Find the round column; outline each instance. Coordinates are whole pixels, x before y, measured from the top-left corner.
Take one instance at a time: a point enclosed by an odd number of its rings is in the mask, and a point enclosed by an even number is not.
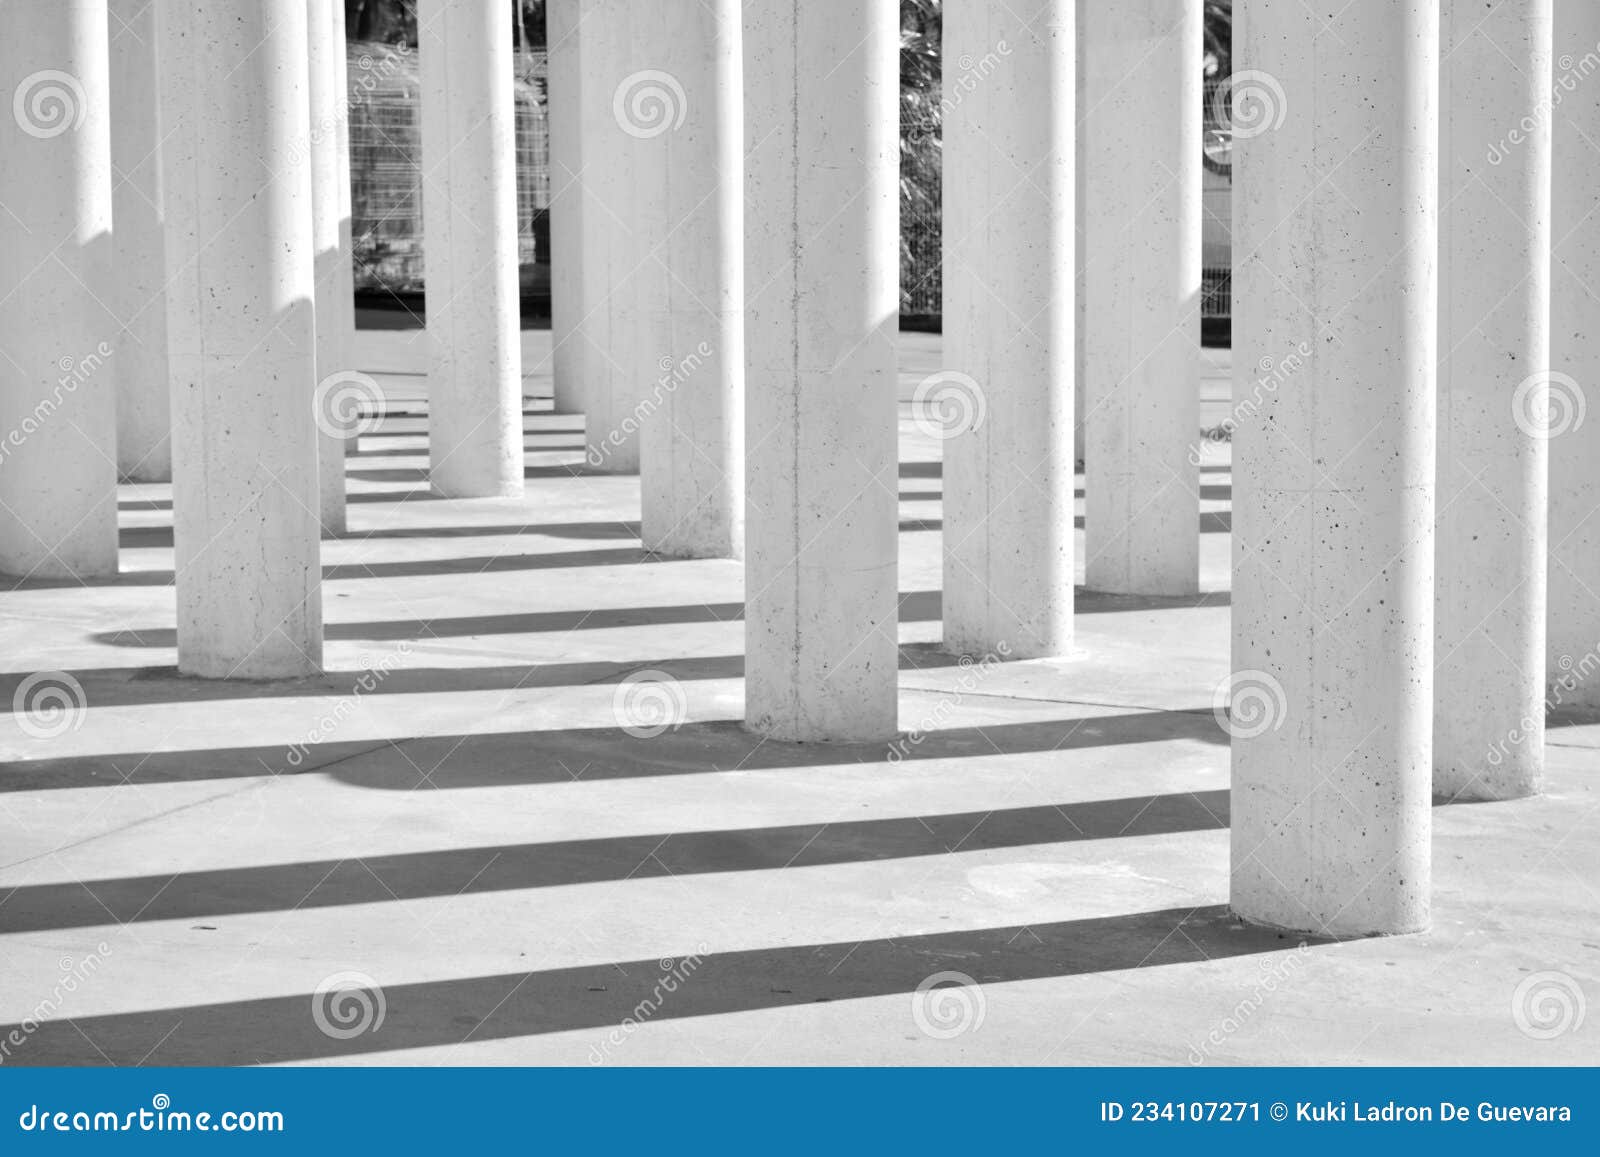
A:
[[[12,0],[0,5],[0,74],[6,106],[0,114],[0,374],[0,574],[39,578],[85,578],[115,574],[117,566],[115,346],[119,327],[103,303],[112,299],[112,190],[108,32],[106,0]]]
[[[1444,0],[1441,98],[1440,340],[1434,788],[1445,799],[1511,799],[1536,792],[1543,765],[1544,730],[1548,440],[1543,425],[1549,384],[1552,0],[1507,0],[1492,7]]]
[[[1203,17],[1201,0],[1123,0],[1083,6],[1085,89],[1093,96],[1084,112],[1085,156],[1084,256],[1085,526],[1086,586],[1125,595],[1186,595],[1198,591],[1199,510],[1198,467],[1189,460],[1199,431]]]
[[[110,0],[110,49],[114,241],[114,302],[120,328],[115,339],[118,474],[134,482],[165,482],[171,479],[170,413],[164,275],[164,219],[160,153],[161,137],[155,4],[147,0]]]
[[[943,440],[944,532],[943,603],[945,647],[959,654],[983,655],[1003,646],[1015,658],[1061,655],[1072,649],[1074,590],[1074,446],[1075,14],[1070,0],[1029,0],[1014,4],[952,4],[945,13],[943,261],[944,367],[917,385],[913,400],[918,425]]]
[[[421,74],[424,259],[431,360],[428,378],[430,474],[434,492],[446,497],[520,496],[523,491],[523,438],[510,15],[500,5],[418,0],[418,21]]]
[[[896,728],[897,638],[896,334],[898,321],[898,27],[893,3],[829,5],[749,0],[744,5],[747,422],[746,617],[746,724],[756,731],[784,740],[869,740],[887,738]]]
[[[1546,666],[1547,699],[1552,705],[1600,708],[1600,480],[1600,325],[1600,215],[1595,212],[1596,189],[1600,189],[1600,151],[1595,148],[1595,131],[1600,122],[1600,88],[1593,80],[1600,67],[1600,5],[1576,0],[1555,5],[1555,68],[1553,139],[1551,350],[1545,429],[1549,432],[1548,579]]]
[[[318,428],[320,511],[323,534],[342,534],[346,527],[345,436],[337,409],[329,403],[338,391],[319,387],[333,376],[349,368],[345,302],[340,301],[341,225],[343,206],[339,188],[341,174],[339,124],[343,114],[340,77],[345,65],[342,42],[337,41],[333,12],[344,0],[307,0],[310,140],[310,165],[312,184],[312,241],[314,252],[317,390],[313,403]]]
[[[167,198],[168,331],[173,393],[174,507],[178,655],[181,672],[206,677],[279,678],[316,673],[322,650],[316,427],[310,401],[316,381],[306,0],[265,0],[251,5],[223,6],[207,0],[163,0],[158,9],[162,69],[163,174]]]
[[[1217,689],[1219,705],[1232,701],[1231,906],[1247,920],[1299,930],[1355,935],[1421,930],[1429,922],[1433,568],[1439,24],[1435,0],[1358,0],[1334,16],[1277,0],[1239,0],[1234,17],[1235,239],[1236,266],[1233,599],[1233,676]],[[1310,350],[1288,387],[1258,389],[1256,365]]]

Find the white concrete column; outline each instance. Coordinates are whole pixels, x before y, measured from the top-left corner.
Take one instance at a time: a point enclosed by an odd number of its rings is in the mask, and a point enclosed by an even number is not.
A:
[[[1439,26],[1437,0],[1353,0],[1334,15],[1278,0],[1239,0],[1234,14],[1235,231],[1235,379],[1233,603],[1233,676],[1217,689],[1220,702],[1232,698],[1232,907],[1245,919],[1288,928],[1356,935],[1419,930],[1429,920],[1437,196]],[[1296,377],[1272,389],[1257,388],[1258,362],[1305,349]]]
[[[1546,681],[1550,703],[1600,709],[1600,323],[1600,213],[1595,212],[1600,180],[1600,83],[1600,6],[1589,0],[1557,0],[1554,14],[1556,71],[1553,144],[1551,346],[1546,429],[1549,433],[1548,584]]]
[[[1082,130],[1082,116],[1089,103],[1085,93],[1086,70],[1083,58],[1085,40],[1086,6],[1079,3],[1075,20],[1075,36],[1074,113],[1075,117],[1074,174],[1074,226],[1075,310],[1073,347],[1074,352],[1074,455],[1077,462],[1083,462],[1086,449],[1085,349],[1086,293],[1084,226],[1087,169],[1084,160],[1085,136]]]
[[[0,562],[0,574],[45,578],[85,578],[117,571],[114,358],[117,325],[102,303],[111,297],[112,204],[106,0],[17,0],[0,5],[0,73],[6,105],[0,113],[0,333]]]
[[[944,646],[958,654],[982,655],[1003,646],[1017,659],[1069,653],[1073,636],[1074,534],[1075,120],[1075,5],[1069,0],[1026,0],[1010,4],[951,3],[944,17],[943,369],[917,386],[918,422],[944,439]]]
[[[173,392],[174,510],[179,670],[204,677],[274,678],[310,674],[320,669],[322,648],[316,427],[310,401],[315,380],[306,0],[266,0],[248,5],[219,5],[209,0],[157,0],[162,70],[163,175],[167,196],[168,330]]]
[[[417,11],[421,62],[424,256],[428,328],[432,355],[428,380],[430,469],[433,490],[446,497],[518,496],[523,492],[523,448],[511,25],[510,15],[503,5],[452,0],[419,0]]]
[[[579,0],[548,0],[547,9],[550,204],[552,372],[555,410],[560,413],[577,413],[585,410],[584,358],[592,355],[580,333],[584,312],[582,241],[584,194],[583,136],[581,130],[580,99],[584,91],[581,43],[584,24],[595,17],[582,11]]]
[[[1190,459],[1199,432],[1203,21],[1201,0],[1121,0],[1083,6],[1085,91],[1093,94],[1084,113],[1085,197],[1084,216],[1085,316],[1084,325],[1086,586],[1125,594],[1182,595],[1198,591],[1199,511],[1198,470]]]
[[[349,128],[350,110],[348,52],[345,5],[341,0],[337,0],[332,4],[337,110],[336,126],[339,207],[339,241],[340,259],[337,265],[335,291],[340,304],[346,334],[353,337],[355,330],[355,314],[353,280],[354,259],[353,236],[353,214],[351,180],[351,154]]]
[[[681,103],[658,69],[637,67],[632,22],[640,14],[628,0],[594,0],[583,5],[580,38],[581,73],[576,101],[581,168],[575,197],[581,202],[575,213],[581,273],[575,279],[576,320],[567,344],[575,346],[573,376],[585,418],[588,466],[597,472],[627,474],[640,471],[640,414],[657,372],[642,374],[638,367],[649,351],[635,349],[639,314],[650,307],[643,270],[652,260],[651,245],[642,237],[635,202],[644,195],[643,182],[660,177],[635,149],[636,139],[621,130],[624,120],[670,131]]]
[[[785,740],[866,740],[887,738],[896,728],[897,640],[897,483],[895,339],[898,321],[898,30],[895,4],[828,5],[749,0],[743,5],[746,95],[746,329],[747,385],[746,724],[754,730]]]
[[[1539,424],[1547,398],[1549,361],[1552,26],[1551,0],[1505,0],[1495,5],[1444,0],[1442,9],[1439,417],[1434,789],[1451,799],[1506,799],[1535,793],[1543,767],[1548,441]]]
[[[314,255],[317,383],[313,404],[318,429],[320,512],[323,534],[343,534],[346,525],[345,433],[341,415],[331,403],[339,396],[337,390],[319,385],[351,367],[348,358],[351,335],[346,332],[346,305],[340,300],[341,226],[344,204],[340,195],[339,123],[342,116],[340,76],[345,67],[342,41],[337,41],[333,12],[344,0],[307,0],[310,147],[310,166],[312,185],[312,240]]]
[[[743,91],[738,0],[610,0],[590,17],[614,21],[626,74],[614,92],[608,145],[627,151],[633,193],[616,204],[623,234],[633,239],[633,267],[627,292],[634,308],[613,318],[616,356],[636,382],[643,544],[647,550],[676,557],[736,557],[743,551],[743,443]],[[590,424],[589,443],[604,454],[613,433]]]
[[[154,5],[148,0],[110,0],[111,154],[113,173],[114,260],[113,301],[120,328],[115,343],[118,473],[138,483],[171,481],[170,413],[164,275],[164,216],[161,178],[158,58]]]

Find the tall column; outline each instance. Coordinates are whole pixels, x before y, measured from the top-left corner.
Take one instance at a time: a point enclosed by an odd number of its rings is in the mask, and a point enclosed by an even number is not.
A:
[[[1587,0],[1560,0],[1555,6],[1555,52],[1558,68],[1553,128],[1551,343],[1547,430],[1549,434],[1548,585],[1546,680],[1553,703],[1600,709],[1600,325],[1600,213],[1595,212],[1596,189],[1600,189],[1600,154],[1595,135],[1600,119],[1600,6]]]
[[[110,297],[113,199],[110,152],[108,18],[105,0],[12,0],[0,5],[0,73],[6,105],[0,113],[0,361],[0,574],[77,579],[112,574],[117,571],[115,322],[101,303]]]
[[[1432,655],[1439,25],[1437,0],[1351,0],[1336,15],[1277,0],[1239,0],[1234,14],[1235,246],[1236,250],[1233,611],[1232,697],[1232,906],[1245,919],[1288,928],[1356,935],[1421,930],[1429,919]],[[1256,389],[1256,364],[1301,348],[1313,350],[1288,388]]]
[[[335,293],[340,304],[345,333],[352,338],[355,333],[353,219],[351,179],[351,153],[349,127],[350,102],[345,3],[336,0],[332,5],[337,111],[336,130],[337,150],[336,155],[339,204],[339,243],[340,257],[336,271]]]
[[[643,391],[638,413],[643,545],[649,550],[676,557],[734,557],[743,551],[743,500],[743,89],[738,0],[615,0],[598,11],[617,21],[631,70],[614,94],[609,132],[630,154],[635,194],[617,206],[625,230],[636,242],[632,314],[618,318],[616,349]],[[591,443],[607,433],[590,426]]]
[[[586,403],[585,356],[592,356],[580,333],[584,314],[582,238],[584,175],[580,104],[583,87],[582,26],[594,17],[581,11],[579,0],[549,0],[546,9],[548,56],[551,280],[551,328],[554,407],[558,413],[584,412]]]
[[[746,355],[747,359],[746,722],[750,728],[783,740],[868,740],[888,737],[896,728],[897,640],[897,524],[896,359],[898,244],[898,13],[894,4],[804,5],[787,0],[748,0],[744,5],[746,104]]]
[[[1538,424],[1547,400],[1549,361],[1552,26],[1551,0],[1506,0],[1493,6],[1444,0],[1441,99],[1440,341],[1434,788],[1451,799],[1506,799],[1534,793],[1543,769],[1548,441]]]
[[[138,483],[171,481],[170,413],[164,275],[164,215],[161,177],[158,57],[154,4],[147,0],[110,0],[111,156],[113,173],[114,265],[113,293],[119,329],[115,342],[118,473]]]
[[[433,490],[446,497],[519,496],[523,491],[523,443],[511,41],[512,23],[502,5],[451,0],[419,0],[417,11],[421,62],[424,254],[428,329],[432,354],[428,380],[430,471]]]
[[[580,45],[581,73],[576,96],[581,167],[575,198],[581,203],[575,214],[581,272],[576,279],[575,332],[567,341],[576,351],[573,374],[585,416],[588,466],[598,472],[628,474],[640,470],[642,408],[658,370],[642,376],[637,367],[648,351],[635,349],[638,316],[649,307],[643,271],[653,261],[652,246],[640,235],[635,202],[648,195],[643,183],[659,177],[634,147],[637,139],[622,130],[625,123],[643,125],[643,131],[670,131],[683,105],[674,89],[678,79],[654,67],[639,68],[635,60],[633,19],[641,14],[628,0],[598,0],[583,5]]]
[[[173,391],[174,505],[178,656],[182,672],[207,677],[275,678],[310,674],[320,669],[322,649],[316,427],[310,401],[315,380],[306,0],[270,0],[226,7],[207,0],[159,0],[158,19],[162,65],[163,172],[167,198],[168,329]]]
[[[1201,0],[1124,0],[1083,6],[1085,90],[1093,95],[1085,112],[1085,324],[1086,586],[1125,594],[1182,595],[1198,591],[1199,511],[1198,468],[1189,460],[1199,429],[1203,21]]]
[[[342,6],[344,0],[306,0],[309,48],[308,57],[311,179],[312,183],[312,242],[314,254],[317,383],[313,404],[318,429],[320,514],[324,534],[342,534],[346,527],[345,435],[341,416],[332,404],[338,391],[321,387],[331,376],[352,368],[348,363],[349,338],[339,279],[342,202],[340,197],[339,124],[342,114],[339,77],[345,65],[342,43],[337,43],[333,9]]]
[[[1084,461],[1086,448],[1085,343],[1086,308],[1084,223],[1087,169],[1084,160],[1085,137],[1080,124],[1075,134],[1074,157],[1074,218],[1075,314],[1073,343],[1074,355],[1074,454],[1076,462]],[[1075,22],[1075,40],[1074,109],[1079,118],[1088,106],[1085,91],[1086,70],[1083,58],[1087,13],[1085,4],[1078,4]]]
[[[1075,6],[1070,0],[1027,0],[1009,4],[952,3],[945,11],[943,263],[944,369],[918,386],[919,420],[944,439],[944,646],[959,654],[985,654],[1003,645],[1017,658],[1060,655],[1072,649],[1074,592],[1074,454]]]

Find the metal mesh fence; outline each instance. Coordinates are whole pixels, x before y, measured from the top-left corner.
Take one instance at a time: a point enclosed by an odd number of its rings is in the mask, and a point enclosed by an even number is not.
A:
[[[1202,238],[1202,283],[1201,314],[1203,319],[1218,320],[1231,317],[1231,276],[1232,138],[1230,109],[1231,89],[1228,77],[1209,79],[1204,85],[1203,114]]]
[[[930,114],[901,111],[901,260],[900,264],[901,314],[934,318],[941,313],[941,168],[940,127],[936,105]]]
[[[355,261],[354,280],[357,291],[420,292],[424,283],[420,162],[420,84],[415,51],[386,44],[352,42],[348,53],[352,210]],[[514,56],[519,277],[524,294],[548,294],[549,147],[546,96],[546,53],[542,48],[519,51]]]

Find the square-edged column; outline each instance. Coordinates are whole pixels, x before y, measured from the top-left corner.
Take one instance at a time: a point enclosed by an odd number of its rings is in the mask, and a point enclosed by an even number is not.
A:
[[[1240,917],[1278,927],[1342,935],[1410,932],[1427,927],[1430,908],[1434,482],[1437,291],[1439,17],[1435,0],[1353,0],[1334,15],[1275,0],[1239,0],[1234,15],[1234,349],[1235,383],[1232,675],[1217,690],[1217,708],[1232,742],[1231,903]],[[1310,349],[1288,384],[1260,389],[1257,365]]]
[[[611,119],[593,126],[586,155],[612,154],[632,176],[625,188],[614,188],[608,206],[618,242],[629,241],[627,261],[613,262],[607,292],[628,307],[608,311],[609,350],[637,401],[619,428],[606,429],[599,408],[588,423],[591,464],[603,467],[608,452],[637,433],[641,499],[641,539],[646,549],[670,557],[739,557],[743,546],[744,337],[743,328],[743,97],[740,12],[737,0],[607,0],[588,10],[588,27],[603,22],[616,81],[609,104]]]
[[[895,340],[898,323],[898,30],[895,4],[828,5],[749,0],[743,5],[746,91],[746,725],[775,739],[861,741],[887,738],[896,730],[897,646],[897,448]]]
[[[174,527],[179,669],[203,677],[282,678],[320,671],[322,651],[317,433],[312,402],[316,379],[306,0],[271,0],[227,8],[205,0],[157,0],[162,74],[163,167],[167,213],[168,338],[172,380]]]
[[[1075,5],[1069,0],[1027,0],[1010,5],[954,4],[944,14],[943,368],[917,384],[912,398],[917,424],[943,442],[944,537],[943,592],[944,646],[962,656],[1002,652],[1020,658],[1062,656],[1072,650],[1074,594],[1075,135]]]
[[[1084,280],[1085,577],[1088,588],[1120,594],[1177,596],[1197,592],[1199,559],[1199,473],[1192,456],[1199,430],[1203,41],[1203,0],[1123,0],[1083,6],[1085,93],[1093,93],[1084,112]]]
[[[1439,796],[1466,801],[1514,798],[1537,792],[1544,761],[1545,643],[1549,437],[1542,421],[1549,399],[1552,0],[1503,0],[1493,5],[1442,0],[1438,495],[1434,787]]]
[[[1600,324],[1600,213],[1596,212],[1596,190],[1600,188],[1600,84],[1600,5],[1583,0],[1559,0],[1554,7],[1554,54],[1550,366],[1542,414],[1529,410],[1529,415],[1548,436],[1548,592],[1545,679],[1551,705],[1600,709]]]
[[[119,327],[105,304],[113,299],[113,187],[111,157],[108,16],[105,0],[9,0],[0,6],[0,72],[9,104],[0,115],[0,317],[0,540],[0,573],[19,577],[83,579],[117,573],[116,354]]]
[[[316,370],[318,385],[312,401],[318,427],[320,514],[324,534],[339,535],[346,529],[345,428],[339,414],[325,407],[335,393],[321,384],[349,369],[350,334],[346,332],[345,304],[341,301],[341,223],[344,213],[340,187],[341,177],[339,124],[345,113],[340,75],[345,67],[342,37],[338,37],[333,12],[344,0],[306,0],[308,28],[308,76],[316,328]]]
[[[118,473],[133,482],[167,482],[171,480],[171,424],[167,350],[164,259],[165,212],[161,174],[160,67],[155,5],[148,0],[109,0],[114,244],[114,304],[119,330],[115,341]]]
[[[522,495],[524,472],[512,58],[510,13],[500,5],[452,0],[419,0],[417,12],[421,77],[421,126],[426,325],[431,356],[428,377],[430,482],[435,493],[452,498]]]

